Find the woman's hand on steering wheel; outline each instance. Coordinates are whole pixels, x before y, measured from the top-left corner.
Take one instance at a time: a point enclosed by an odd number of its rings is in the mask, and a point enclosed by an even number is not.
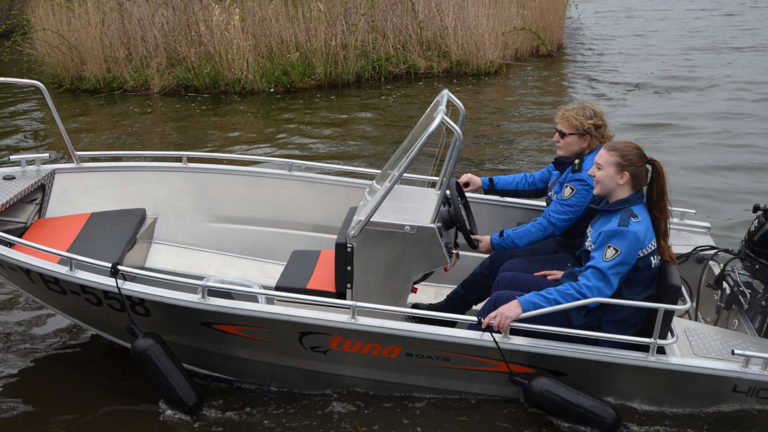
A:
[[[491,242],[491,237],[489,236],[472,235],[472,239],[476,241],[478,245],[476,251],[481,253],[485,253],[487,254],[493,252],[493,248]]]
[[[477,242],[473,238],[477,233],[477,229],[473,214],[468,200],[459,181],[451,180],[449,183],[450,209],[451,217],[453,224],[462,235],[465,241],[471,249],[477,249]]]
[[[473,192],[478,190],[482,190],[482,183],[481,179],[477,176],[471,173],[467,173],[462,175],[458,180],[464,192]]]

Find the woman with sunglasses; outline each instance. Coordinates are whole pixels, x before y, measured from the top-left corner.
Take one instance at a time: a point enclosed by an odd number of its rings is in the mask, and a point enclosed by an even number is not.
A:
[[[556,127],[553,139],[556,156],[551,164],[538,172],[481,178],[471,174],[465,174],[458,179],[466,192],[482,190],[486,194],[508,197],[529,198],[545,197],[547,206],[541,216],[522,226],[502,230],[496,234],[473,237],[479,242],[478,252],[491,254],[442,301],[430,304],[416,303],[411,306],[415,309],[462,314],[488,298],[495,278],[501,272],[527,271],[531,273],[547,269],[563,269],[576,264],[576,253],[582,244],[588,219],[583,214],[592,197],[593,183],[587,173],[592,167],[597,150],[612,138],[605,115],[599,108],[589,103],[562,107],[555,116]],[[413,321],[437,325],[454,326],[454,322],[413,317]]]
[[[590,204],[590,210],[595,216],[589,225],[584,243],[578,254],[582,266],[564,271],[547,271],[537,275],[511,272],[498,274],[490,298],[477,314],[484,319],[481,327],[486,328],[491,322],[494,330],[505,332],[521,313],[590,298],[609,298],[645,301],[656,291],[658,269],[662,260],[672,263],[676,261],[669,245],[669,203],[665,174],[660,163],[647,155],[637,144],[630,142],[611,142],[604,145],[596,156],[594,165],[588,174],[593,178],[596,201]],[[589,305],[589,306],[542,315],[523,320],[528,323],[606,332],[625,335],[636,335],[644,321],[646,309],[612,305]],[[601,345],[616,346],[620,344],[602,341]]]

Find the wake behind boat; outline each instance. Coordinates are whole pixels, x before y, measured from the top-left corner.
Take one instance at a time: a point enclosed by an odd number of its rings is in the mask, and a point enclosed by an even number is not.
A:
[[[675,252],[696,254],[679,267],[665,266],[654,302],[593,299],[524,314],[521,318],[599,302],[653,309],[641,334],[626,336],[515,323],[512,328],[630,343],[635,349],[621,349],[511,335],[498,336],[499,349],[490,334],[465,329],[476,317],[411,310],[409,303],[439,300],[485,258],[471,251],[465,240],[471,232],[493,232],[531,220],[543,211],[542,202],[461,193],[452,178],[463,144],[464,107],[449,91],[441,92],[381,171],[309,162],[250,156],[184,152],[76,152],[44,87],[35,81],[2,78],[0,83],[34,85],[43,91],[70,152],[72,163],[44,164],[48,155],[15,155],[9,159],[20,165],[0,169],[0,240],[0,277],[56,312],[114,342],[130,347],[134,338],[125,328],[129,316],[142,331],[160,335],[187,369],[227,379],[300,390],[357,389],[373,392],[502,397],[521,397],[521,388],[510,383],[508,375],[553,377],[571,387],[601,398],[655,408],[693,409],[724,406],[768,406],[768,341],[755,332],[737,331],[686,318],[692,296],[680,280],[695,280],[716,261],[696,259],[697,246],[712,244],[708,224],[686,219],[691,211],[673,209],[671,242]],[[458,329],[432,326],[407,321],[409,314],[458,321]],[[714,270],[697,285],[717,278]],[[700,306],[689,317],[700,317]]]

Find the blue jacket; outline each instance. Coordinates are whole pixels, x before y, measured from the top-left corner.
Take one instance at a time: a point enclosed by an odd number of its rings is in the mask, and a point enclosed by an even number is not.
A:
[[[644,301],[656,291],[658,270],[660,263],[655,236],[642,192],[638,192],[628,197],[611,203],[601,198],[589,207],[596,215],[589,226],[583,248],[577,253],[583,267],[569,269],[563,276],[560,285],[521,296],[519,300],[525,312],[585,299],[600,297]],[[633,335],[639,331],[645,316],[645,309],[608,305],[592,305],[572,310],[569,315],[574,327],[590,329],[616,334]]]
[[[571,160],[559,157],[544,169],[539,172],[482,178],[484,193],[502,196],[524,198],[534,198],[546,196],[546,208],[541,217],[519,227],[503,230],[491,236],[491,244],[496,251],[521,248],[555,236],[558,244],[562,249],[574,252],[578,250],[583,242],[586,227],[590,218],[582,216],[593,196],[593,181],[587,174],[594,164],[594,159],[600,147],[594,151]]]

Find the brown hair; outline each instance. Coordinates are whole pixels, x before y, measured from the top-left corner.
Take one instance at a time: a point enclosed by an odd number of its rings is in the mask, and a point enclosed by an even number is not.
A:
[[[575,129],[577,133],[582,133],[592,137],[586,152],[592,152],[600,145],[602,145],[613,139],[613,134],[609,129],[607,120],[603,111],[593,104],[586,103],[584,104],[577,104],[567,105],[561,108],[556,115],[554,120],[558,123],[563,123]]]
[[[663,260],[675,264],[676,260],[669,244],[669,232],[670,206],[666,178],[662,165],[658,160],[648,157],[640,146],[632,142],[622,141],[624,142],[610,142],[604,145],[603,150],[611,153],[616,159],[616,167],[619,172],[627,172],[630,177],[632,190],[636,192],[647,186],[645,194],[647,207],[656,237],[659,254]],[[647,167],[651,167],[649,176]]]

